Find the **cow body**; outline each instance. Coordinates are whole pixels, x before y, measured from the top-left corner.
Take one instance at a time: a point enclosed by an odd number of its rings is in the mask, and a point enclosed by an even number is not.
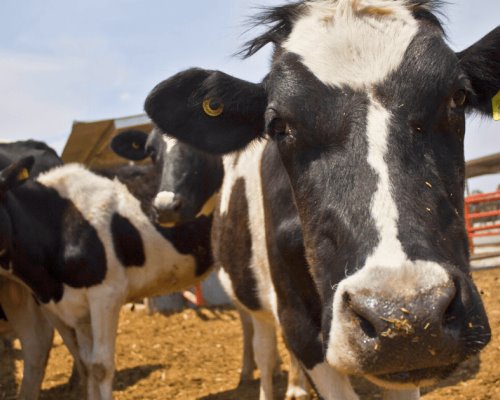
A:
[[[481,300],[470,277],[467,242],[463,218],[464,160],[463,152],[464,118],[466,111],[491,112],[491,99],[500,89],[500,27],[460,54],[452,52],[444,41],[442,27],[433,13],[437,1],[320,0],[295,3],[269,9],[258,20],[270,28],[248,44],[247,55],[251,55],[268,43],[276,45],[271,70],[261,84],[247,83],[217,71],[193,69],[179,73],[156,86],[146,100],[145,110],[160,130],[204,151],[220,154],[242,149],[250,142],[268,136],[260,161],[252,167],[260,173],[265,234],[270,273],[277,300],[276,310],[287,344],[300,361],[323,398],[356,399],[346,375],[363,375],[387,390],[386,398],[419,398],[419,387],[431,384],[451,372],[465,358],[480,351],[489,342],[490,330]],[[242,191],[242,183],[234,182],[234,189]]]
[[[53,328],[31,293],[24,285],[12,279],[0,276],[0,304],[4,309],[9,325],[20,340],[23,360],[23,377],[19,393],[19,399],[37,399],[39,394],[49,353],[52,346]],[[0,144],[0,169],[7,167],[11,162],[27,156],[33,156],[35,161],[31,173],[32,180],[41,173],[55,167],[62,165],[62,161],[54,150],[42,142],[27,140]]]
[[[212,231],[212,247],[219,271],[220,280],[240,314],[243,331],[243,353],[240,383],[251,380],[256,366],[261,370],[261,390],[268,394],[272,392],[272,380],[280,361],[277,353],[276,328],[276,297],[270,275],[265,235],[261,228],[264,220],[261,191],[260,176],[255,166],[260,164],[263,146],[253,146],[253,151],[223,158],[205,153],[173,139],[162,140],[160,132],[154,130],[149,134],[133,131],[123,132],[113,139],[111,147],[118,155],[131,160],[141,160],[150,156],[161,173],[156,195],[151,203],[152,213],[158,222],[171,226],[214,213]],[[286,399],[308,399],[308,387],[305,377],[292,354]]]
[[[191,230],[201,231],[197,223],[173,229],[163,229],[152,224],[147,216],[142,212],[139,200],[132,196],[123,184],[96,175],[78,165],[67,165],[40,176],[36,182],[28,182],[4,193],[2,226],[12,225],[12,233],[6,244],[8,257],[2,264],[3,268],[29,286],[39,300],[62,324],[75,332],[81,358],[86,369],[88,399],[112,399],[112,380],[114,369],[114,346],[120,307],[124,302],[149,296],[180,290],[200,280],[211,264],[209,257],[204,257],[209,244],[209,230],[196,244],[191,241]],[[14,164],[1,172],[7,175],[23,165]]]

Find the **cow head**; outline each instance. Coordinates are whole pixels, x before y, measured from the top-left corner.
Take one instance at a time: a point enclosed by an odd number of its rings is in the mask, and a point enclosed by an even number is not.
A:
[[[167,227],[196,218],[203,215],[210,215],[215,207],[217,193],[222,183],[223,169],[221,157],[206,153],[172,138],[167,138],[155,129],[148,135],[140,131],[125,131],[114,137],[111,143],[111,147],[116,154],[136,162],[150,157],[154,165],[160,170],[161,178],[157,192],[152,204],[152,217],[157,223]]]
[[[8,200],[10,191],[23,184],[29,177],[31,169],[34,163],[34,158],[30,156],[8,164],[5,168],[0,171],[0,267],[8,268],[8,262],[11,249],[12,239],[12,225],[9,212],[8,211]],[[3,164],[1,159],[0,164]]]
[[[445,42],[442,27],[432,11],[437,2],[429,0],[318,0],[291,4],[266,11],[259,21],[271,27],[246,47],[249,56],[270,42],[276,45],[271,70],[262,83],[252,84],[217,71],[189,69],[155,86],[145,102],[145,110],[160,130],[204,151],[220,154],[241,149],[264,135],[270,138],[272,148],[286,170],[301,222],[307,257],[323,303],[322,332],[328,363],[346,373],[361,374],[386,387],[428,384],[451,371],[460,361],[483,348],[490,339],[490,330],[484,308],[469,273],[467,240],[463,217],[465,112],[491,113],[491,99],[500,88],[500,27],[460,54],[453,52]]]

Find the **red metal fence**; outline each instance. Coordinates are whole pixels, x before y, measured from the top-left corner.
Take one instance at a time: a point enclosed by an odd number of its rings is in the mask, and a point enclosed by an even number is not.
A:
[[[472,195],[465,198],[465,220],[469,243],[470,251],[472,255],[476,254],[476,247],[482,246],[474,242],[474,238],[500,236],[500,191],[488,193]],[[485,258],[500,255],[500,252],[488,253],[477,253],[477,258]],[[483,245],[490,247],[500,246],[500,238],[498,242],[494,241]]]

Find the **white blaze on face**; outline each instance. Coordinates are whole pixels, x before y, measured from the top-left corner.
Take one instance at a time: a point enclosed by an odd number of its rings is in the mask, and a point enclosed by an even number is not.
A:
[[[283,45],[284,49],[301,56],[303,64],[320,80],[325,84],[338,87],[348,86],[354,89],[363,89],[381,82],[392,72],[400,66],[407,48],[417,32],[418,27],[417,22],[408,9],[405,1],[369,0],[325,0],[308,3],[309,12],[299,19],[295,24],[290,35]],[[375,11],[369,12],[366,7],[376,10],[383,10],[388,14],[380,15]]]
[[[372,199],[371,214],[378,232],[379,242],[367,259],[364,265],[354,274],[341,281],[337,288],[332,305],[333,315],[326,358],[330,365],[354,373],[363,373],[357,369],[360,364],[357,359],[362,355],[356,353],[350,344],[349,330],[353,327],[352,314],[346,310],[342,295],[347,292],[353,297],[358,293],[370,293],[375,297],[379,296],[386,299],[400,299],[402,305],[409,299],[437,288],[453,285],[445,269],[437,263],[423,260],[409,261],[398,236],[398,209],[393,197],[388,166],[385,157],[387,153],[390,121],[390,114],[374,99],[370,98],[367,121],[368,163],[375,172],[378,178],[377,188]]]

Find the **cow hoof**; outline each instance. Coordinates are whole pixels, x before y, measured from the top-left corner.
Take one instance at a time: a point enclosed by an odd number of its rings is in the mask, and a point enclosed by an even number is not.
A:
[[[285,400],[310,400],[311,398],[309,394],[304,388],[298,387],[288,387],[286,395]]]

